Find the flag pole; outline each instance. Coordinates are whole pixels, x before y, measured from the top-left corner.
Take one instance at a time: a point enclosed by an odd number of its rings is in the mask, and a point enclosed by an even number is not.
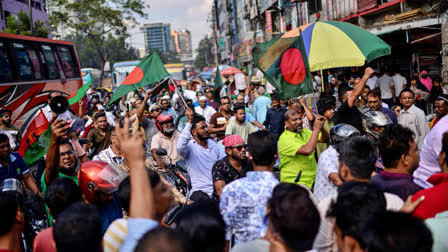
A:
[[[171,76],[170,74],[170,80],[175,87],[175,92],[176,92],[183,102],[185,106],[185,109],[189,106],[187,105],[185,100],[184,99],[178,92],[177,86],[176,86],[174,81]]]

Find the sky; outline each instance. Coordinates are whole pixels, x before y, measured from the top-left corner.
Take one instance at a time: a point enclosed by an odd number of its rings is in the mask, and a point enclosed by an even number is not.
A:
[[[137,22],[140,22],[135,27],[129,31],[131,38],[128,40],[134,48],[144,48],[144,33],[140,30],[143,24],[161,22],[171,24],[171,29],[177,30],[186,29],[190,31],[192,38],[193,51],[196,49],[199,42],[210,30],[210,23],[207,23],[208,16],[210,15],[213,0],[146,0],[150,7],[147,11],[148,17],[146,18],[137,18]]]

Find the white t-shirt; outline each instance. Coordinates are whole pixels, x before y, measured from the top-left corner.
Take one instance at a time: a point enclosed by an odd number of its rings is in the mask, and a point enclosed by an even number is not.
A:
[[[403,76],[398,73],[396,73],[396,74],[392,76],[393,84],[394,84],[395,94],[396,97],[399,97],[399,95],[403,88],[403,86],[407,84],[407,80]]]
[[[392,92],[393,78],[386,74],[384,74],[379,78],[378,78],[377,82],[381,92],[381,98],[384,99],[391,99],[392,97]]]

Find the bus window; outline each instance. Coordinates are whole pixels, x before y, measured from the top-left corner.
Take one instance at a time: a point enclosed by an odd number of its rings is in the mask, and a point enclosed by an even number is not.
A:
[[[59,75],[55,57],[52,50],[50,46],[42,45],[42,49],[44,56],[47,68],[48,76],[49,79],[58,79]]]
[[[72,78],[76,77],[75,75],[75,71],[76,67],[71,55],[69,49],[65,47],[58,47],[58,50],[61,61],[66,78]]]
[[[23,81],[28,80],[32,80],[33,78],[33,73],[32,64],[27,52],[25,49],[24,45],[20,43],[13,43],[13,45],[17,62],[18,71],[21,79]]]
[[[31,61],[33,67],[33,71],[34,79],[42,79],[41,68],[39,59],[36,52],[34,48],[28,47],[27,46],[26,50]]]
[[[8,56],[7,50],[2,42],[0,42],[0,82],[9,82],[13,81],[13,78],[11,66]]]

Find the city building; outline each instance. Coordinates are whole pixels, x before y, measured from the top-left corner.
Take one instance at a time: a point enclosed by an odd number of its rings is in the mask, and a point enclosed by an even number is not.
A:
[[[143,57],[147,56],[147,52],[146,48],[138,48],[138,55],[140,59],[145,58]]]
[[[183,29],[184,30],[176,31],[171,30],[171,50],[175,52],[180,56],[181,62],[192,62],[193,60],[193,54],[192,45],[191,34],[189,30]]]
[[[0,31],[1,33],[5,27],[6,29],[6,18],[11,15],[17,15],[21,11],[25,11],[29,16],[29,0],[0,0]],[[45,4],[46,0],[32,0],[31,2],[32,16],[33,22],[40,21],[44,22],[44,23],[48,21],[49,17],[46,8]]]
[[[145,46],[147,51],[153,50],[155,49],[161,52],[166,53],[170,53],[170,24],[158,23],[154,23],[150,24],[144,24],[144,32]]]

